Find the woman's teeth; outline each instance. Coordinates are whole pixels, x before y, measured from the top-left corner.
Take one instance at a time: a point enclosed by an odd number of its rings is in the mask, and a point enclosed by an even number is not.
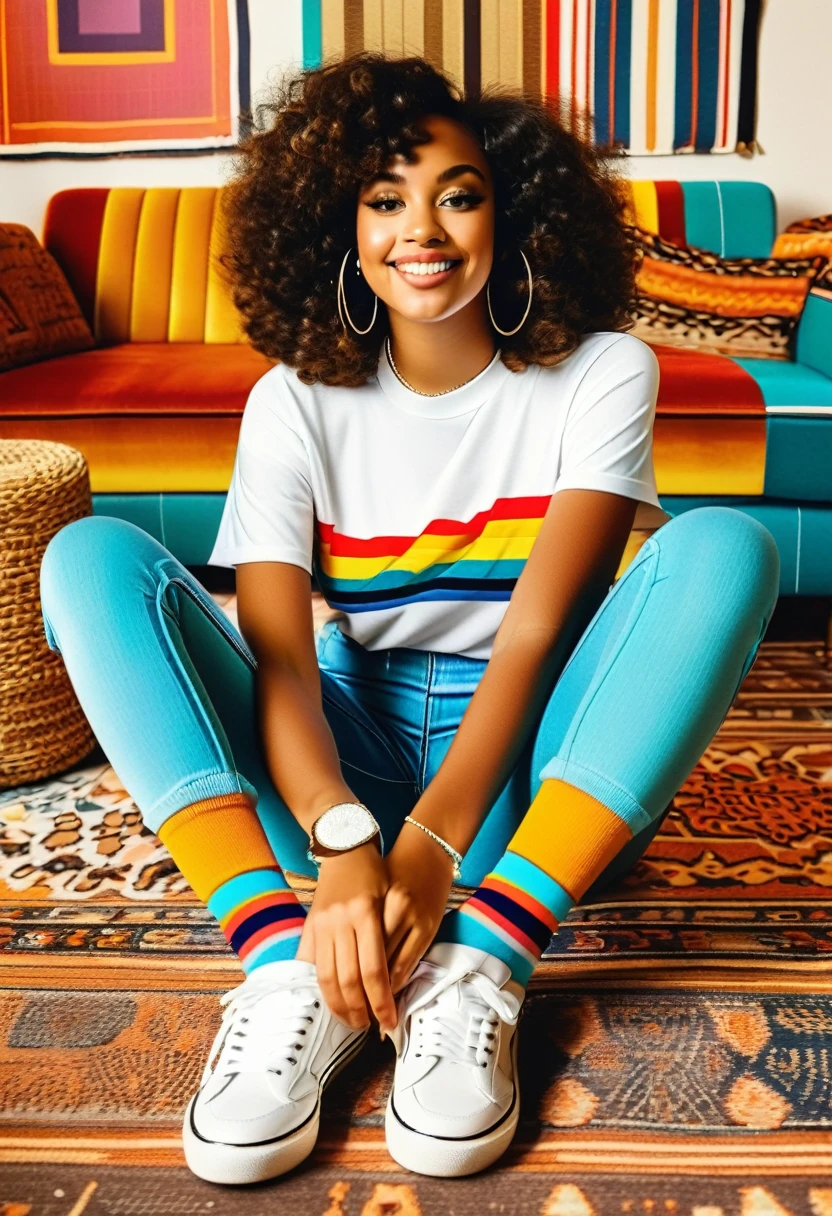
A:
[[[428,262],[398,263],[397,268],[408,273],[421,275],[438,273],[449,269],[456,264],[454,261],[443,261],[439,262]]]

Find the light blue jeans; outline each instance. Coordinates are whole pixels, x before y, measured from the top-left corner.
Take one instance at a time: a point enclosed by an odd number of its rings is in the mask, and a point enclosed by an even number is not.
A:
[[[778,598],[780,561],[772,534],[751,516],[727,506],[704,506],[674,517],[651,536],[611,588],[559,671],[550,696],[529,731],[524,750],[464,859],[461,882],[474,886],[496,865],[544,779],[556,776],[587,791],[625,819],[635,834],[583,897],[603,889],[641,856],[679,790],[716,734],[752,664]],[[40,585],[44,628],[49,646],[61,654],[77,697],[105,754],[152,831],[179,810],[203,797],[248,790],[282,869],[314,876],[306,855],[307,837],[279,796],[264,760],[255,711],[255,660],[245,640],[197,579],[159,542],[134,524],[112,517],[90,516],[66,525],[49,541],[42,563]],[[332,620],[316,636],[323,705],[349,787],[377,816],[388,850],[402,822],[441,764],[488,661],[410,648],[370,651],[342,633]]]

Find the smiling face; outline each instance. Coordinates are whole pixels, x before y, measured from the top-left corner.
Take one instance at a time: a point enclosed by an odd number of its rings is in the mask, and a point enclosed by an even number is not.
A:
[[[492,179],[486,156],[473,134],[466,127],[440,115],[427,116],[421,124],[431,137],[430,141],[413,148],[417,161],[408,165],[400,154],[392,158],[382,174],[359,190],[357,214],[357,241],[361,272],[372,290],[392,311],[412,320],[437,321],[456,313],[484,290],[492,265],[494,233],[494,203]]]

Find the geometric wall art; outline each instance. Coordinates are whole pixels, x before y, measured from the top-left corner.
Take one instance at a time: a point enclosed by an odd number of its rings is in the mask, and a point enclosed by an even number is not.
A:
[[[248,106],[247,6],[243,0],[83,0],[0,0],[0,155],[65,154],[85,155],[129,151],[177,151],[210,150],[233,145],[237,141],[239,112]]]

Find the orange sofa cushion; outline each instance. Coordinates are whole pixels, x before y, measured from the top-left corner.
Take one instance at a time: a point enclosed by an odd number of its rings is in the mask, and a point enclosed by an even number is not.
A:
[[[5,373],[2,381],[4,413],[18,417],[131,415],[220,414],[233,415],[239,420],[251,387],[274,363],[247,344],[159,343],[127,343],[58,358]]]

